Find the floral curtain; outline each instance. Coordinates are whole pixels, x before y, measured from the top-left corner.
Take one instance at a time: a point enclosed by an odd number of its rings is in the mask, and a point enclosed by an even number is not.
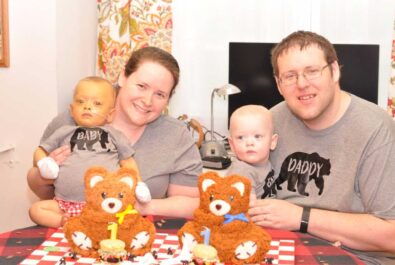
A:
[[[392,45],[391,64],[391,73],[389,90],[388,99],[388,111],[391,116],[395,119],[395,21],[394,19],[393,30],[393,38]]]
[[[155,46],[171,52],[172,20],[171,0],[97,0],[99,16],[98,20],[98,51],[97,74],[108,79],[113,83],[116,83],[119,74],[133,51],[146,46]]]

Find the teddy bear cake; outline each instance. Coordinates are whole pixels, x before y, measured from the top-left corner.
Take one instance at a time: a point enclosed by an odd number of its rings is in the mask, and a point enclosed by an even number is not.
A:
[[[214,172],[208,172],[203,174],[199,177],[198,186],[200,194],[200,206],[195,210],[193,220],[187,222],[178,232],[179,241],[183,248],[187,248],[191,250],[196,259],[193,264],[215,264],[217,254],[220,262],[239,265],[244,264],[254,264],[263,262],[264,258],[270,247],[271,236],[262,228],[252,222],[247,212],[249,203],[249,198],[251,190],[251,183],[247,178],[237,175],[233,175],[223,178]],[[199,245],[203,244],[212,246],[209,248],[203,248]],[[211,254],[207,255],[208,250]],[[202,260],[203,255],[206,259]]]
[[[129,168],[122,168],[114,173],[108,172],[105,168],[99,167],[93,167],[86,171],[84,179],[86,204],[83,209],[81,215],[70,218],[66,223],[63,228],[65,236],[73,251],[83,256],[99,258],[108,263],[116,263],[126,259],[128,252],[130,255],[141,256],[151,251],[151,247],[155,237],[155,228],[153,223],[143,217],[134,209],[135,200],[135,191],[137,180],[137,172]]]

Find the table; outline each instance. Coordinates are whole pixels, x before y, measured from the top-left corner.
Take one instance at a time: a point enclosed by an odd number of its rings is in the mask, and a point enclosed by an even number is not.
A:
[[[327,264],[334,265],[360,265],[364,264],[353,255],[338,247],[333,246],[327,242],[307,234],[280,230],[267,229],[274,239],[291,239],[295,241],[295,264],[323,265]],[[0,264],[17,264],[24,260],[28,255],[51,235],[57,229],[38,226],[32,226],[26,228],[18,229],[13,231],[0,234]],[[158,232],[173,234],[184,224],[186,220],[178,218],[177,219],[157,216],[153,220]]]

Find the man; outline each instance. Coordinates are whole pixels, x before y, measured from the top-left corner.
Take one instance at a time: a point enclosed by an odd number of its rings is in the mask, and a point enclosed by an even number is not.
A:
[[[275,125],[275,132],[279,135],[278,146],[270,156],[276,173],[277,199],[268,199],[252,202],[249,212],[256,223],[266,227],[306,232],[341,246],[353,252],[362,260],[368,264],[395,264],[395,123],[386,112],[375,105],[342,90],[339,85],[340,75],[340,68],[334,47],[326,38],[312,32],[298,31],[283,39],[272,51],[272,63],[277,86],[285,101],[272,108]]]

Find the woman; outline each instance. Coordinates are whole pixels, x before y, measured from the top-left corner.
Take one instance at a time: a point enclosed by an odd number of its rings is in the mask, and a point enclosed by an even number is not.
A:
[[[140,212],[145,215],[153,214],[158,215],[190,217],[198,204],[197,176],[201,173],[202,165],[199,153],[193,139],[184,124],[171,117],[162,114],[179,80],[179,65],[172,55],[160,49],[152,47],[146,47],[134,52],[125,67],[119,78],[119,91],[116,103],[116,108],[112,126],[121,131],[129,138],[136,152],[134,158],[138,164],[141,176],[150,189],[153,199],[150,203],[136,205]],[[42,199],[53,198],[52,182],[41,177],[36,167],[28,171],[28,183],[33,192]],[[44,133],[43,138],[49,137],[59,126],[74,123],[68,111],[55,118],[49,125]],[[64,146],[50,154],[60,164],[70,152],[69,147]]]

